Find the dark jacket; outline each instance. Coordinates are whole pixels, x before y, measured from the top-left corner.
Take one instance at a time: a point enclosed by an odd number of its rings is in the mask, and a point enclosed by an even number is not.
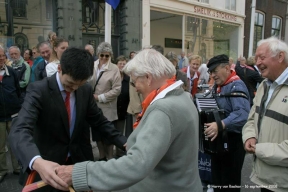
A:
[[[259,84],[261,83],[263,79],[258,72],[259,71],[255,71],[246,67],[243,67],[239,64],[238,63],[235,67],[235,69],[236,73],[245,84],[248,90],[250,98],[250,105],[254,104],[253,103],[253,100],[255,95],[254,92],[256,92],[257,88],[256,87],[258,82]]]
[[[118,120],[124,120],[126,118],[127,110],[130,101],[129,92],[129,87],[130,77],[125,74],[124,74],[121,87],[121,92],[117,99],[117,110]]]
[[[18,81],[16,72],[10,67],[8,66],[4,66],[5,72],[2,80],[0,83],[0,120],[1,122],[6,121],[11,121],[11,115],[18,113],[21,107],[20,98],[20,90],[19,83]]]
[[[35,69],[35,81],[41,80],[45,78],[46,76],[47,78],[46,69],[46,65],[47,65],[45,60],[44,60],[40,62],[39,63]]]
[[[94,161],[90,139],[90,131],[88,126],[83,126],[87,121],[92,130],[97,130],[111,142],[118,147],[124,149],[123,145],[125,144],[127,139],[117,130],[114,128],[113,124],[106,119],[101,111],[97,106],[94,99],[91,86],[86,84],[78,88],[75,92],[75,98],[76,116],[74,129],[72,135],[70,136],[68,117],[64,101],[58,86],[56,78],[57,72],[54,75],[41,81],[34,82],[28,85],[26,97],[18,116],[13,119],[9,139],[10,145],[12,150],[21,163],[23,171],[30,171],[29,164],[33,157],[40,155],[43,159],[59,163],[61,165],[65,164],[68,152],[69,152],[73,164],[79,162],[90,160]]]

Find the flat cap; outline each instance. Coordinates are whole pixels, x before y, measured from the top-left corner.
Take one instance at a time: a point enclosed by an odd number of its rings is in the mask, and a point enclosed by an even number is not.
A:
[[[213,71],[216,67],[222,63],[229,63],[229,57],[227,55],[223,54],[215,56],[214,57],[210,59],[207,65],[208,69],[208,73],[209,72]]]

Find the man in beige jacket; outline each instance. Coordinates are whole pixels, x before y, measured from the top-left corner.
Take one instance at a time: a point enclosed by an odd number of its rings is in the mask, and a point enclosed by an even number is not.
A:
[[[252,182],[261,187],[261,192],[275,191],[276,192],[288,192],[288,124],[287,126],[288,118],[288,94],[288,46],[282,41],[274,37],[271,37],[267,39],[259,41],[255,56],[256,56],[256,64],[265,80],[263,80],[257,90],[254,100],[254,104],[251,109],[247,122],[243,129],[243,137],[242,137],[246,152],[254,154],[252,175],[250,177]]]

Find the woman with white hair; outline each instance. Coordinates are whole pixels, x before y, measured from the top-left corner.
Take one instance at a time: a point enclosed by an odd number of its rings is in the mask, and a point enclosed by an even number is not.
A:
[[[129,187],[129,191],[145,192],[150,191],[164,192],[169,191],[178,192],[196,192],[203,191],[198,170],[198,114],[194,104],[190,93],[184,91],[181,87],[183,81],[175,81],[176,68],[164,56],[155,50],[151,49],[145,49],[138,53],[123,69],[126,74],[130,75],[131,83],[135,88],[139,92],[143,95],[144,99],[142,106],[143,108],[134,125],[134,130],[128,139],[127,144],[127,155],[116,160],[112,159],[106,162],[82,162],[68,167],[64,166],[57,168],[57,175],[70,185],[72,184],[76,191],[98,190],[109,191],[124,189]]]
[[[121,77],[120,72],[117,66],[110,61],[113,56],[113,52],[112,48],[110,44],[106,42],[102,42],[96,49],[96,53],[99,59],[94,62],[94,72],[92,77],[90,83],[93,89],[94,95],[97,105],[102,111],[104,115],[107,119],[115,124],[118,118],[117,111],[117,98],[121,91]],[[97,146],[99,151],[99,160],[103,160],[105,161],[113,158],[113,145],[98,132],[92,131],[92,140],[97,142]]]

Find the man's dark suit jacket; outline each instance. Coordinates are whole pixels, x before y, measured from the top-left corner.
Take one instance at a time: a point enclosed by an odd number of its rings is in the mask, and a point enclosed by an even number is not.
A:
[[[90,135],[89,126],[84,125],[87,121],[92,130],[97,129],[112,143],[118,147],[124,149],[123,145],[125,144],[127,139],[118,131],[114,128],[113,124],[104,117],[102,111],[98,108],[93,95],[91,86],[87,83],[75,91],[76,102],[75,100],[76,112],[76,117],[74,130],[70,139],[68,117],[63,99],[57,84],[56,74],[41,81],[37,81],[29,84],[24,102],[18,116],[13,119],[11,131],[9,135],[9,141],[13,151],[22,165],[23,171],[30,171],[29,166],[31,159],[37,155],[41,155],[43,159],[59,163],[61,165],[65,164],[68,152],[71,154],[71,158],[73,163],[89,160],[93,160],[92,148],[90,142]]]
[[[47,65],[45,60],[43,58],[43,61],[39,62],[39,63],[36,67],[34,72],[35,74],[35,81],[41,80],[45,78],[46,77],[47,77],[46,69],[46,65]]]

